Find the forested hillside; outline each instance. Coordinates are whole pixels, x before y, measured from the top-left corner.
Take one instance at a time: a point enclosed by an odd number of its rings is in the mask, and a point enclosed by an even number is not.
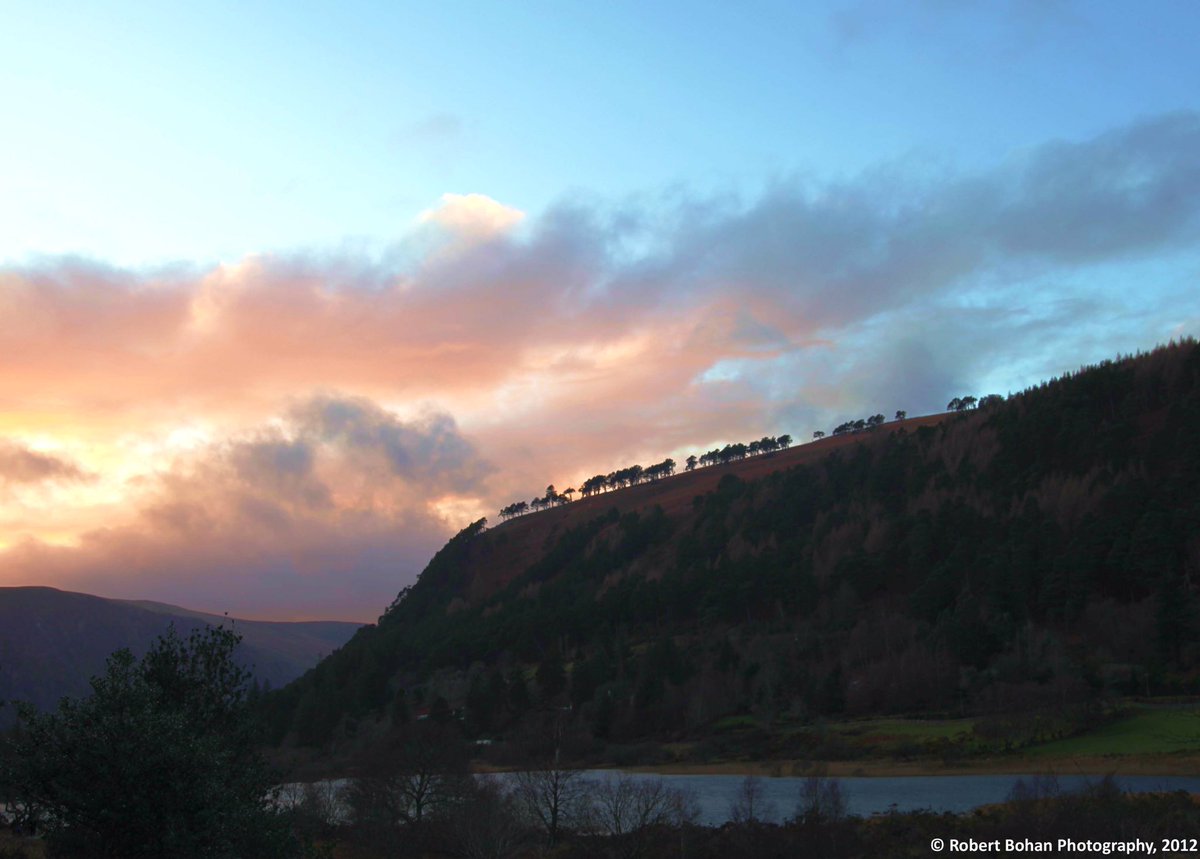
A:
[[[477,522],[452,539],[374,625],[266,703],[276,741],[302,745],[366,742],[393,724],[416,718],[459,719],[472,737],[511,737],[531,730],[551,713],[584,743],[696,738],[719,743],[719,729],[744,714],[759,724],[808,723],[828,716],[930,713],[977,715],[977,731],[1004,746],[1063,731],[1092,718],[1107,695],[1193,690],[1200,662],[1196,586],[1200,576],[1200,348],[1190,339],[1144,355],[1103,363],[962,413],[883,426],[787,452],[795,456],[718,466],[524,517],[489,530]],[[803,753],[810,734],[780,739],[767,753]],[[671,485],[697,487],[686,503],[659,504]]]

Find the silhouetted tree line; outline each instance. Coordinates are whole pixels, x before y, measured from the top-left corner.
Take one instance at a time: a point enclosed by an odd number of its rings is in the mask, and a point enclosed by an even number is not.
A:
[[[635,465],[606,474],[596,475],[584,482],[578,493],[581,497],[590,497],[604,492],[652,481],[675,474],[676,463],[669,459],[645,468]],[[698,456],[690,454],[685,463],[685,471],[692,471],[696,468],[727,463],[788,448],[792,442],[792,436],[785,434],[777,437],[766,436],[759,440],[748,443],[731,443]],[[577,490],[572,487],[559,494],[551,484],[544,495],[528,501],[513,502],[500,510],[499,515],[505,520],[528,513],[568,503]],[[980,399],[973,396],[955,397],[947,405],[947,410],[959,412],[996,405],[1004,401],[1002,396],[993,393]],[[878,413],[866,418],[843,422],[831,431],[834,436],[875,429],[887,422],[884,415]],[[908,416],[905,410],[897,410],[894,420],[903,421]],[[813,434],[814,439],[825,438],[826,432],[817,430]]]
[[[832,435],[836,436],[873,430],[883,425],[886,421],[884,414],[878,413],[865,418],[846,421],[832,429]],[[947,405],[947,411],[962,412],[977,408],[987,408],[1003,402],[1004,398],[997,394],[991,394],[979,399],[973,396],[955,397]],[[897,410],[894,416],[895,422],[904,421],[907,417],[906,410]],[[825,438],[827,434],[821,429],[813,432],[813,440]]]
[[[722,464],[743,459],[749,456],[770,453],[790,447],[792,440],[790,435],[785,434],[778,437],[767,436],[747,444],[742,443],[728,444],[719,449],[714,449],[697,457],[689,457],[687,463],[687,470],[693,470],[697,466],[701,467]]]
[[[675,474],[676,464],[673,459],[668,458],[663,461],[644,468],[636,464],[625,468],[619,469],[606,475],[597,475],[584,481],[580,489],[580,497],[587,497],[603,492],[635,485],[645,482],[651,482]]]
[[[947,405],[947,411],[963,412],[976,408],[988,408],[1002,403],[1004,399],[1000,394],[990,394],[978,399],[974,396],[954,397]]]
[[[577,492],[582,497],[589,497],[609,491],[654,481],[673,475],[677,466],[673,459],[668,458],[658,463],[645,467],[636,464],[605,474],[598,474],[586,480]],[[724,448],[713,450],[698,457],[694,455],[687,457],[685,471],[693,471],[699,466],[722,464],[760,454],[773,452],[790,446],[792,439],[790,435],[785,434],[777,437],[768,436],[749,443],[726,444]],[[569,502],[577,490],[571,487],[560,494],[550,484],[545,495],[528,502],[522,501],[512,503],[499,511],[501,518],[506,519]]]
[[[577,490],[569,488],[559,493],[552,484],[547,487],[546,492],[543,496],[535,498],[528,502],[522,501],[508,505],[499,511],[501,518],[506,519],[547,508],[568,503]]]
[[[885,422],[885,418],[883,414],[876,414],[867,418],[847,421],[834,428],[833,435],[838,436],[850,432],[857,432],[876,428]]]

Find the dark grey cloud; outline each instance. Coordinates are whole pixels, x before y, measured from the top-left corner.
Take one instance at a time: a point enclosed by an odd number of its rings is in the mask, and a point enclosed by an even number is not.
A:
[[[477,452],[474,446],[461,434],[453,417],[445,413],[430,414],[414,421],[404,421],[365,398],[320,396],[294,408],[291,414],[302,436],[311,440],[338,444],[352,454],[378,455],[387,465],[391,475],[414,482],[431,491],[467,492],[477,488],[479,484],[494,469]]]
[[[1105,134],[1085,143],[1051,143],[999,175],[988,199],[983,200],[983,212],[992,211],[998,251],[1013,255],[1041,257],[1064,263],[1087,263],[1194,241],[1200,238],[1200,114],[1181,113],[1147,121]]]
[[[304,477],[311,473],[313,465],[313,453],[310,447],[302,442],[276,439],[248,442],[240,446],[234,454],[240,470],[249,477],[254,478],[264,473],[296,477]]]
[[[331,490],[314,472],[315,452],[312,440],[284,438],[275,433],[245,441],[230,443],[227,455],[233,470],[243,484],[276,497],[300,502],[311,508],[328,507],[331,503]],[[260,499],[245,499],[243,503],[246,514],[267,522],[277,522],[268,509],[271,505]]]
[[[1054,142],[1034,149],[993,170],[973,175],[949,175],[934,179],[876,172],[852,182],[816,188],[782,184],[742,210],[694,203],[695,221],[681,226],[668,255],[653,266],[654,281],[697,294],[734,290],[773,293],[815,327],[844,326],[919,299],[973,285],[978,278],[1018,272],[1022,279],[1059,267],[1099,264],[1195,246],[1200,237],[1200,114],[1182,113],[1145,121],[1081,142]]]
[[[34,450],[10,440],[0,439],[0,484],[32,484],[53,481],[62,481],[66,482],[91,480],[91,476],[70,459]]]

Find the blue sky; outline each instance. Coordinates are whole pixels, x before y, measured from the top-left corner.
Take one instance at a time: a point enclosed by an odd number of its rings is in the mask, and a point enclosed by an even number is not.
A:
[[[0,16],[0,584],[44,584],[259,617],[372,619],[454,530],[509,503],[627,466],[784,431],[801,440],[863,415],[939,412],[952,396],[1011,392],[1079,366],[1200,332],[1200,7],[1193,2],[851,2],[831,3],[8,3]]]
[[[445,192],[482,193],[531,214],[580,195],[612,204],[673,189],[752,195],[778,176],[832,181],[903,161],[917,169],[972,169],[1052,139],[1080,139],[1137,118],[1196,108],[1200,14],[1193,3],[603,3],[444,3],[12,4],[0,37],[0,86],[9,128],[0,145],[0,259],[23,260],[34,254],[79,253],[122,265],[226,261],[253,252],[383,246],[394,241]]]

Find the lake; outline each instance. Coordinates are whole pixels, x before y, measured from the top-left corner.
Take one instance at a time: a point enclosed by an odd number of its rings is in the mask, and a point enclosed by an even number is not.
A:
[[[944,776],[868,777],[838,777],[849,814],[867,816],[892,810],[901,811],[931,810],[937,812],[966,812],[981,806],[1006,801],[1019,779],[1030,785],[1037,776],[1005,775],[950,775]],[[700,810],[700,823],[719,825],[727,821],[745,777],[737,775],[673,775],[659,776],[635,774],[635,778],[661,778],[672,787],[685,790],[694,797]],[[795,814],[805,777],[762,777],[759,782],[765,806],[773,810],[762,818],[780,821]],[[1121,789],[1132,792],[1185,791],[1200,793],[1200,776],[1115,776]],[[1100,780],[1101,776],[1057,776],[1057,785],[1062,792],[1076,791]],[[607,771],[591,771],[589,777],[604,778],[611,774]]]
[[[862,816],[898,811],[902,812],[924,810],[961,813],[1008,799],[1018,781],[1032,784],[1038,775],[948,775],[940,776],[867,777],[838,777],[848,814]],[[630,774],[635,780],[662,779],[668,786],[685,791],[693,798],[699,811],[699,824],[719,825],[729,820],[731,808],[737,798],[745,777],[740,775],[670,775]],[[806,777],[763,777],[759,779],[761,819],[779,822],[795,814]],[[1116,782],[1123,790],[1131,792],[1186,791],[1200,794],[1200,776],[1115,776]],[[1057,776],[1057,786],[1061,792],[1078,791],[1100,780],[1101,776]],[[586,778],[597,780],[616,777],[619,773],[611,770],[586,771]],[[324,783],[335,791],[345,785],[344,779]],[[288,805],[300,797],[297,792],[282,801]],[[505,781],[509,775],[499,774],[495,778]],[[290,786],[298,791],[301,785]]]

